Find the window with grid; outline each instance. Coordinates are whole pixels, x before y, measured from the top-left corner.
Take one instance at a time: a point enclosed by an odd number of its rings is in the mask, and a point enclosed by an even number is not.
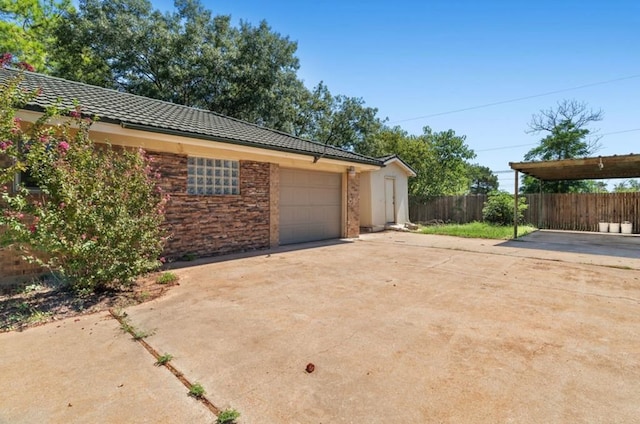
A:
[[[212,159],[197,157],[188,157],[187,193],[193,195],[239,195],[239,162],[231,160]]]

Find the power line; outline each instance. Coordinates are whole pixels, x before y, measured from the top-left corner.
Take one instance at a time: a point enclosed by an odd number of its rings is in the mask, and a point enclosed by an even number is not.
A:
[[[511,149],[536,145],[539,143],[529,143],[525,144],[507,146],[495,147],[483,149],[478,150],[474,149],[474,152],[481,152],[501,150]],[[633,129],[623,130],[599,134],[602,137],[610,135],[626,133],[640,131],[640,128]],[[593,135],[598,135],[597,133]]]
[[[529,143],[527,144],[516,145],[510,146],[504,146],[491,148],[483,149],[478,150],[474,149],[474,152],[483,152],[488,151],[503,150],[517,148],[530,146],[539,144],[537,143]]]
[[[534,95],[527,96],[485,104],[453,110],[410,118],[390,122],[390,124],[399,123],[423,119],[445,115],[484,108],[531,99],[581,89],[631,79],[640,77],[640,74],[639,74],[629,76],[608,80],[591,83],[569,88],[552,91]]]
[[[618,131],[601,134],[599,135],[602,136],[617,134],[626,133],[630,132],[639,131],[640,131],[640,127],[635,129],[622,130]],[[596,133],[595,135],[597,135]]]

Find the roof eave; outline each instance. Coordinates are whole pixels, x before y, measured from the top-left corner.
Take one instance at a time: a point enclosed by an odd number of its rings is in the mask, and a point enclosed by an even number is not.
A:
[[[380,167],[383,165],[380,161],[374,160],[369,160],[365,158],[359,159],[352,159],[330,154],[305,151],[278,146],[264,144],[229,138],[214,136],[164,128],[157,127],[141,124],[120,121],[112,123],[119,123],[123,128],[128,129],[171,135],[189,138],[227,143],[275,151],[290,153],[294,153],[308,156],[318,160],[324,157],[325,158],[351,163],[355,163],[378,166]]]

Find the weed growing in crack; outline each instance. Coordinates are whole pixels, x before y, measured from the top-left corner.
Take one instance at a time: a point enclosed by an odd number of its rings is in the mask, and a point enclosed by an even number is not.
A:
[[[117,310],[112,313],[119,319],[121,325],[121,329],[125,332],[130,334],[135,341],[141,340],[156,333],[153,331],[149,331],[141,330],[132,325],[127,316],[126,312],[121,310]]]
[[[192,384],[189,390],[189,391],[188,395],[198,399],[202,398],[204,396],[206,392],[202,385],[199,383],[194,383],[196,384]]]
[[[132,332],[133,339],[137,341],[146,338],[155,334],[155,332],[153,331],[146,331],[142,330],[134,329],[133,334]]]
[[[130,324],[128,320],[124,320],[124,318],[121,322],[121,327],[122,331],[127,332],[125,333],[133,334],[134,330],[135,330],[133,326]]]
[[[166,353],[158,357],[156,364],[157,366],[161,366],[165,365],[170,361],[174,358],[173,357],[171,354]]]
[[[233,424],[240,416],[241,415],[237,410],[233,409],[226,409],[222,411],[221,411],[217,418],[216,423],[217,424]]]

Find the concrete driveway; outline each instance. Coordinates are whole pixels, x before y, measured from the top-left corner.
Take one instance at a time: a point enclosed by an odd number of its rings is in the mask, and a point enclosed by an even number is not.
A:
[[[242,413],[240,423],[519,423],[523,422],[634,423],[640,413],[640,259],[575,254],[502,246],[501,242],[396,233],[363,235],[359,241],[288,251],[277,251],[179,269],[180,284],[162,298],[126,310],[136,328],[156,331],[147,341],[160,353],[172,353],[174,366],[190,380],[200,382],[207,391],[207,398],[219,408],[233,407]],[[58,378],[67,382],[50,390],[68,391],[79,371],[71,364],[99,362],[102,376],[136,371],[124,385],[135,384],[128,403],[119,403],[114,389],[102,392],[105,402],[125,413],[129,407],[152,414],[176,403],[176,417],[155,422],[213,422],[215,418],[198,403],[186,397],[185,390],[152,365],[153,359],[141,346],[109,331],[118,328],[117,321],[100,321],[96,326],[112,325],[66,358]],[[4,392],[18,390],[24,380],[15,373],[6,378],[5,352],[28,348],[27,338],[54,347],[67,342],[44,328],[0,336],[0,380]],[[49,381],[50,365],[34,354],[10,367],[23,366],[27,381]],[[6,414],[7,400],[0,396],[0,422],[37,422]],[[72,397],[69,391],[55,406],[45,402],[31,406],[46,413]],[[50,422],[72,422],[83,415],[57,415]],[[103,347],[107,341],[115,351],[92,351],[92,343]],[[12,405],[24,403],[25,393],[12,397]],[[316,366],[311,374],[304,370],[309,362]],[[91,379],[98,388],[101,376]],[[64,333],[64,338],[73,337],[73,331]],[[112,362],[105,360],[118,351]]]

